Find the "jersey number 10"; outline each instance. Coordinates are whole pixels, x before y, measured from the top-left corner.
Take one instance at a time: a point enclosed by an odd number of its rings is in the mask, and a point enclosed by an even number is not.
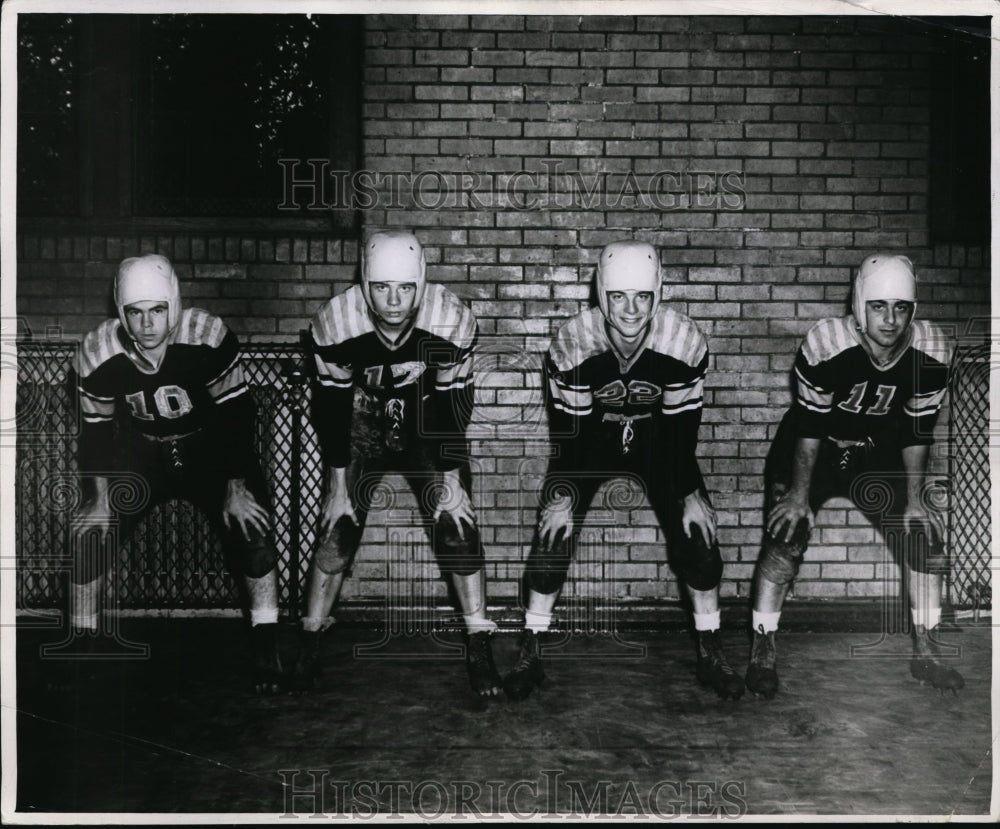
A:
[[[183,388],[175,385],[166,385],[157,389],[153,396],[156,409],[160,416],[167,419],[174,419],[182,417],[192,411],[193,406],[187,393]],[[144,392],[140,391],[126,395],[125,399],[129,406],[133,417],[142,420],[154,420],[154,415],[148,411]]]

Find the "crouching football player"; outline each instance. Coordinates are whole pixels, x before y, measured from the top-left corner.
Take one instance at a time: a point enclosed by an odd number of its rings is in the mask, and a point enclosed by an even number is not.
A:
[[[107,320],[85,338],[74,362],[83,421],[79,444],[79,470],[92,481],[93,492],[72,522],[74,567],[71,577],[70,614],[75,639],[95,642],[110,556],[118,554],[107,542],[112,533],[119,545],[125,543],[138,521],[157,503],[180,496],[204,511],[222,537],[227,556],[243,576],[249,597],[255,684],[259,692],[277,692],[281,673],[276,636],[278,624],[276,553],[269,537],[268,491],[252,447],[254,405],[244,380],[238,341],[219,318],[197,308],[182,309],[177,277],[168,258],[152,254],[123,260],[113,290],[119,318]],[[116,499],[115,495],[131,488],[131,497]]]
[[[941,580],[949,565],[942,540],[943,522],[926,497],[925,480],[932,433],[947,386],[949,350],[941,330],[928,321],[915,321],[916,283],[911,261],[903,255],[877,254],[864,259],[854,279],[851,316],[821,320],[808,333],[795,359],[796,401],[782,421],[770,449],[765,472],[765,533],[756,573],[753,612],[754,638],[746,682],[752,693],[771,698],[778,689],[775,640],[782,604],[807,549],[815,513],[830,496],[847,496],[878,529],[900,566],[905,567],[913,622],[914,649],[910,667],[912,676],[939,689],[959,690],[965,683],[959,672],[942,663],[934,632],[941,616]]]
[[[467,633],[466,663],[472,689],[481,699],[498,695],[501,681],[493,662],[491,637],[497,626],[486,618],[484,555],[469,494],[471,481],[465,432],[471,415],[473,392],[472,361],[478,326],[472,312],[444,286],[427,283],[425,258],[419,241],[410,232],[375,232],[362,247],[361,282],[330,300],[314,317],[309,331],[317,372],[313,404],[315,423],[327,471],[326,489],[321,508],[318,545],[311,563],[300,656],[295,669],[296,683],[302,691],[314,686],[320,671],[320,634],[330,623],[329,615],[358,548],[371,505],[374,486],[384,473],[394,471],[404,475],[430,528],[432,546],[442,572],[450,576],[460,602]]]
[[[665,535],[671,564],[685,584],[693,606],[698,645],[697,678],[724,698],[739,698],[743,691],[743,680],[729,665],[720,646],[719,587],[723,566],[716,540],[716,518],[705,489],[695,455],[708,355],[705,337],[688,317],[660,304],[661,274],[657,251],[648,243],[629,241],[609,244],[600,255],[596,277],[598,307],[584,312],[566,323],[557,333],[546,356],[546,371],[550,402],[550,429],[555,451],[543,484],[538,523],[526,566],[527,605],[517,664],[504,680],[505,691],[513,699],[525,698],[544,678],[541,647],[569,567],[574,536],[600,483],[617,476],[629,476],[641,482]]]

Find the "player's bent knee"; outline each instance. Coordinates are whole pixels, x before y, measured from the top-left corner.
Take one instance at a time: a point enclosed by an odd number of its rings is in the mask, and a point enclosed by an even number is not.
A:
[[[761,554],[758,566],[759,574],[770,582],[777,585],[786,585],[791,583],[796,577],[804,555],[804,550],[800,550],[793,542],[776,541],[771,539],[766,542]]]
[[[267,537],[251,530],[251,537],[242,551],[241,556],[244,575],[256,579],[264,577],[274,569],[278,560],[277,550]]]
[[[565,582],[571,561],[571,546],[560,530],[551,544],[543,544],[537,540],[529,556],[525,577],[525,585],[534,592],[545,594],[558,593]]]
[[[110,542],[109,538],[96,529],[88,529],[80,531],[72,531],[69,535],[70,548],[72,552],[73,563],[70,575],[71,582],[75,584],[86,584],[103,575],[107,572],[111,559]]]
[[[696,590],[705,591],[717,588],[720,584],[723,570],[723,563],[717,545],[709,545],[698,526],[692,526],[690,540],[686,536],[682,540],[678,558],[678,570],[685,583]]]
[[[485,567],[485,558],[477,526],[463,524],[461,532],[452,517],[444,513],[434,526],[434,546],[439,559],[439,565],[443,571],[460,576],[471,576]]]
[[[359,546],[363,530],[349,517],[345,515],[338,519],[328,537],[320,542],[314,555],[315,564],[325,575],[336,575],[349,569],[353,561],[354,556]]]

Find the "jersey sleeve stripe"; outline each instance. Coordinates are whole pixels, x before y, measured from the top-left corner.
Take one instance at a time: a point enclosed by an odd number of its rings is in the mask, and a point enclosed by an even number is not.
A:
[[[245,386],[245,377],[242,370],[242,366],[237,364],[232,370],[219,380],[206,386],[210,396],[218,402],[233,389],[240,386]]]
[[[221,382],[233,369],[236,366],[240,363],[240,356],[238,353],[229,364],[214,378],[208,381],[206,385],[210,387],[217,383]],[[242,374],[242,370],[238,373]]]
[[[558,410],[570,415],[577,416],[585,416],[591,414],[592,410],[592,406],[582,407],[572,407],[563,403],[557,399],[553,399],[553,406]]]
[[[687,411],[692,411],[701,408],[703,404],[703,398],[699,396],[690,400],[669,406],[665,404],[662,407],[662,413],[666,415],[672,415]]]
[[[237,397],[248,391],[248,387],[244,382],[235,387],[215,398],[214,397],[216,404],[221,404]]]

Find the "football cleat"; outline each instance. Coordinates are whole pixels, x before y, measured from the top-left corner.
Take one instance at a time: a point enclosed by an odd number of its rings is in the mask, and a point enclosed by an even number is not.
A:
[[[526,629],[520,634],[518,658],[512,670],[508,673],[503,682],[503,687],[506,694],[511,700],[519,701],[527,698],[535,687],[539,687],[545,678],[540,655],[540,644],[541,634],[537,634],[530,630]]]
[[[723,699],[739,699],[745,690],[744,682],[730,666],[722,650],[718,631],[698,631],[698,661],[696,675],[699,682],[705,686],[709,686]]]
[[[764,633],[762,624],[759,629],[755,631],[750,659],[745,681],[747,689],[753,694],[769,699],[773,698],[777,691],[779,683],[776,667],[775,631]]]
[[[309,631],[301,630],[299,637],[299,651],[290,679],[289,690],[294,693],[309,693],[317,688],[322,670],[320,651],[322,631]]]
[[[281,688],[283,681],[283,674],[281,662],[278,651],[278,623],[254,625],[251,629],[251,634],[253,649],[253,662],[254,684],[257,693],[264,695],[277,693]]]
[[[489,632],[483,631],[466,635],[466,666],[472,690],[481,699],[498,696],[502,682],[494,662],[491,636]]]
[[[923,684],[930,685],[934,688],[943,692],[949,690],[957,697],[957,692],[963,688],[965,683],[964,679],[958,671],[941,663],[939,651],[933,639],[925,633],[915,633],[914,652],[910,664],[911,676]]]

